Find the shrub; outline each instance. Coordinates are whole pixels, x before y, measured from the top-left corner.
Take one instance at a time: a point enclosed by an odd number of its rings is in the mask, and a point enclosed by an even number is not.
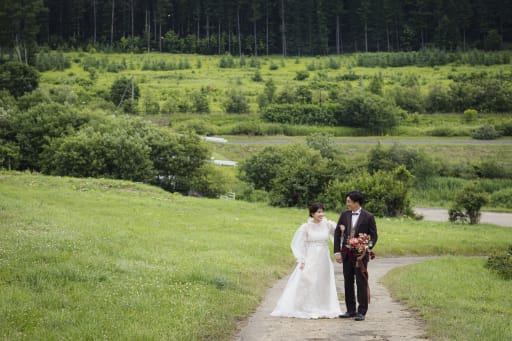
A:
[[[506,280],[512,280],[512,245],[509,245],[508,250],[500,251],[494,251],[488,258],[485,267],[496,273],[501,277]]]
[[[8,62],[4,64],[0,64],[0,90],[4,89],[8,90],[10,94],[16,98],[21,97],[23,94],[31,92],[37,88],[39,83],[39,74],[36,69],[23,63],[15,62]]]
[[[413,176],[403,165],[391,171],[379,171],[372,175],[364,171],[346,181],[338,180],[331,181],[320,199],[329,209],[338,210],[344,210],[344,203],[340,196],[356,188],[363,193],[365,197],[365,208],[373,213],[377,216],[383,216],[414,215],[411,206],[409,198],[409,191],[412,185]]]
[[[453,107],[450,96],[447,89],[446,89],[440,84],[436,83],[429,87],[429,89],[424,101],[424,105],[427,112],[431,113],[440,112],[451,112],[453,109]]]
[[[252,77],[251,79],[256,82],[260,82],[264,80],[263,79],[259,70],[256,70],[256,71]]]
[[[210,109],[207,94],[207,89],[203,88],[202,89],[193,93],[191,97],[192,99],[192,108],[194,112],[199,113],[209,113]]]
[[[493,192],[490,196],[490,201],[493,206],[499,207],[512,208],[512,188],[506,188]]]
[[[476,118],[478,113],[477,110],[471,109],[466,109],[464,112],[464,120],[467,122],[471,122],[475,121]]]
[[[460,220],[464,222],[469,222],[469,224],[478,224],[481,215],[480,210],[488,201],[488,197],[486,193],[481,191],[476,183],[472,182],[465,186],[464,186],[462,190],[456,194],[454,204],[449,213],[449,221],[454,222]]]
[[[242,90],[232,89],[229,93],[226,99],[223,104],[226,112],[231,113],[244,113],[249,112],[249,101],[247,97]]]
[[[294,79],[300,81],[307,79],[309,76],[309,72],[306,70],[298,70],[300,71],[296,71],[296,75]]]
[[[489,124],[486,124],[481,126],[474,130],[473,134],[472,132],[472,136],[474,139],[485,140],[492,140],[497,138],[500,136],[500,132],[496,130],[494,126]]]
[[[116,106],[120,105],[123,100],[132,99],[135,101],[137,101],[140,95],[140,90],[138,86],[135,82],[133,78],[131,79],[126,77],[122,77],[113,82],[110,91],[110,99]]]

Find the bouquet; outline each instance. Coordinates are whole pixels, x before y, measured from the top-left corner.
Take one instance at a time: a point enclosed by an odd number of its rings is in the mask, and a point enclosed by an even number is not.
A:
[[[365,233],[359,233],[359,237],[352,237],[347,240],[347,243],[341,251],[347,253],[351,259],[353,257],[362,258],[372,245],[371,237]],[[373,259],[375,258],[375,254],[370,250],[370,258]]]

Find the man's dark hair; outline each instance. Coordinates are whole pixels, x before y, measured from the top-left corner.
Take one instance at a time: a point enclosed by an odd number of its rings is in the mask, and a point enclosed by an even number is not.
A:
[[[309,216],[312,217],[313,217],[313,214],[317,212],[320,209],[324,210],[324,208],[323,204],[319,203],[313,203],[309,205]]]
[[[364,197],[362,193],[358,191],[351,191],[345,196],[348,197],[354,202],[358,202],[360,206],[362,206],[364,202]]]

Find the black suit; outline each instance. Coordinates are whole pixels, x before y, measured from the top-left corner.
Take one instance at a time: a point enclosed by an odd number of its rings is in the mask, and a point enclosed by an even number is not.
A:
[[[357,313],[365,315],[368,308],[367,285],[359,268],[356,268],[356,257],[351,257],[346,253],[342,253],[343,261],[344,286],[345,292],[345,300],[347,311],[352,314]],[[352,219],[352,212],[346,209],[340,216],[334,235],[334,253],[339,253],[350,235]],[[358,220],[355,227],[355,236],[357,237],[359,233],[365,233],[370,236],[373,248],[377,242],[378,237],[376,224],[374,216],[368,211],[361,209]],[[356,302],[354,290],[354,277],[357,285],[357,299],[359,306],[356,312]],[[369,260],[369,252],[363,259],[366,268]],[[339,225],[344,225],[345,229],[343,235],[343,237]]]

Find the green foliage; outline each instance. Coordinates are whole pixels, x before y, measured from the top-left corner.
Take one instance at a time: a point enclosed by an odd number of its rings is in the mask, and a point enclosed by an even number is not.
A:
[[[231,54],[226,53],[220,58],[219,65],[220,68],[233,68],[235,67],[235,63],[233,58],[231,55]]]
[[[0,64],[0,90],[5,89],[10,92],[10,94],[16,98],[20,97],[26,93],[30,93],[38,87],[40,76],[36,69],[23,63],[15,62],[8,62],[4,64]]]
[[[108,129],[97,131],[91,127],[80,131],[75,134],[53,140],[43,153],[42,170],[45,174],[58,175],[64,175],[76,177],[100,177],[138,181],[149,181],[153,173],[153,166],[150,159],[150,149],[140,135],[128,135],[125,129]]]
[[[496,130],[494,126],[490,124],[486,124],[477,128],[473,131],[472,136],[474,139],[485,140],[492,140],[497,138],[500,136],[500,132]]]
[[[424,100],[424,106],[426,111],[430,113],[447,112],[451,112],[453,106],[451,98],[449,93],[447,89],[442,85],[438,83],[435,83],[429,86],[427,94]]]
[[[245,113],[249,112],[249,102],[247,97],[242,90],[236,89],[231,89],[228,94],[223,104],[226,112],[231,113]]]
[[[36,55],[35,67],[36,67],[38,71],[42,72],[50,70],[64,70],[70,67],[71,63],[69,56],[66,57],[62,52],[58,51],[50,51],[48,52],[41,52]]]
[[[471,109],[468,109],[464,110],[464,120],[467,122],[471,122],[475,121],[476,118],[478,114],[477,110]]]
[[[471,81],[460,81],[450,84],[450,95],[452,99],[452,104],[454,109],[462,112],[468,108],[473,108],[480,112],[508,112],[512,111],[512,88],[505,82],[499,79],[490,79],[484,78],[482,79],[475,79]]]
[[[480,210],[489,200],[488,195],[480,189],[477,183],[473,182],[464,186],[456,195],[454,204],[449,211],[449,220],[452,222],[462,221],[460,222],[469,222],[469,224],[478,224],[480,219]]]
[[[283,207],[305,207],[312,202],[317,201],[319,196],[324,190],[330,178],[332,172],[326,159],[322,158],[319,152],[302,145],[294,145],[285,147],[281,150],[283,157],[282,162],[277,165],[276,177],[271,180],[271,188],[269,195],[271,205]]]
[[[425,107],[419,86],[396,86],[391,89],[390,94],[394,101],[397,106],[405,110],[410,113],[418,112],[422,114],[425,110]]]
[[[382,89],[383,87],[384,82],[381,74],[375,76],[373,76],[367,88],[367,90],[374,94],[378,95],[382,95],[383,93]]]
[[[355,189],[361,191],[365,197],[365,202],[364,207],[377,216],[388,216],[411,215],[413,214],[410,203],[409,197],[409,191],[412,186],[413,176],[404,166],[400,166],[390,171],[378,171],[373,174],[363,171],[356,174],[345,180],[337,180],[331,181],[324,194],[320,199],[324,204],[332,209],[341,210],[344,208],[344,204],[343,195]]]
[[[131,99],[137,101],[140,95],[140,91],[139,87],[133,78],[133,76],[131,79],[123,76],[123,77],[117,79],[112,85],[110,89],[110,98],[113,103],[118,106],[124,101]]]
[[[261,75],[261,72],[258,70],[257,69],[251,79],[256,82],[260,82],[264,80],[263,79]]]
[[[332,159],[336,156],[336,150],[334,146],[333,134],[323,133],[316,133],[310,135],[306,137],[306,144],[311,148],[320,152],[321,156],[325,158]]]
[[[495,207],[499,207],[512,208],[512,188],[504,188],[494,192],[490,195],[490,201],[491,205]]]
[[[210,109],[207,94],[208,96],[208,92],[206,88],[201,88],[200,90],[193,93],[191,97],[192,99],[192,106],[193,112],[200,113],[209,113]]]
[[[501,277],[506,280],[512,280],[512,245],[509,245],[508,250],[504,251],[495,251],[489,256],[485,265],[487,268],[496,273]]]
[[[380,143],[377,146],[371,149],[368,154],[368,171],[372,174],[379,170],[390,171],[403,164],[414,176],[417,183],[420,184],[428,178],[438,173],[439,167],[434,161],[423,152],[406,148],[395,144],[388,148],[383,147]]]
[[[372,134],[381,135],[389,131],[398,124],[398,118],[401,114],[401,109],[377,95],[365,93],[356,93],[342,97],[339,101],[341,109],[337,114],[336,121],[350,126],[363,128]]]
[[[306,70],[298,70],[300,71],[296,71],[296,75],[294,79],[300,81],[307,79],[309,76],[309,72]]]
[[[32,107],[13,116],[13,126],[16,132],[16,142],[20,149],[21,160],[20,161],[20,169],[24,169],[41,170],[40,155],[44,149],[53,139],[72,134],[78,130],[85,124],[90,121],[89,115],[80,112],[75,108],[55,103],[48,104],[44,103]]]

